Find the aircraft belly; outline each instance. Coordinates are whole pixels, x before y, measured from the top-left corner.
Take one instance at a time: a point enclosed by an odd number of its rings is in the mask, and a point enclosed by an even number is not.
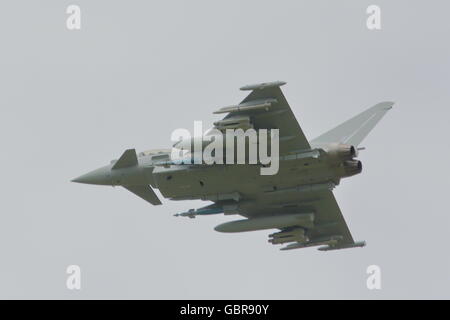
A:
[[[163,196],[167,198],[178,199],[200,199],[216,201],[220,199],[220,195],[229,195],[235,193],[239,193],[239,199],[234,199],[237,201],[241,199],[254,199],[261,198],[262,203],[272,198],[277,199],[291,196],[290,194],[286,195],[276,194],[267,194],[267,192],[286,189],[302,185],[306,185],[317,184],[321,182],[328,181],[334,178],[333,170],[325,165],[325,163],[312,166],[304,166],[303,162],[293,163],[283,163],[282,161],[279,171],[276,175],[260,175],[260,167],[255,165],[224,165],[202,166],[175,166],[168,168],[156,168],[153,173],[156,184]]]

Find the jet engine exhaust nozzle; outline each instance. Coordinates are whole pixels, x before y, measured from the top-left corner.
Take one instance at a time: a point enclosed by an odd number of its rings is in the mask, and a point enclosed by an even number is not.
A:
[[[362,172],[362,162],[358,160],[346,160],[348,161],[344,161],[343,165],[344,171],[344,175],[345,177],[349,177],[360,173]]]

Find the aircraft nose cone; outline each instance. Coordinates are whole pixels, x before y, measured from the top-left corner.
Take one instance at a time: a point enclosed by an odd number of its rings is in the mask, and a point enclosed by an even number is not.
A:
[[[97,169],[88,173],[71,180],[72,182],[88,184],[101,185],[110,185],[112,184],[109,167],[104,167]]]

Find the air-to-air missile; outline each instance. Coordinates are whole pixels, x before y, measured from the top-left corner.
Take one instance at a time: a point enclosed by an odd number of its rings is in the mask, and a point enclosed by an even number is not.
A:
[[[359,247],[363,247],[366,246],[366,242],[364,241],[358,241],[352,244],[340,245],[330,245],[328,244],[327,246],[319,247],[318,250],[322,251],[326,251],[342,249]]]

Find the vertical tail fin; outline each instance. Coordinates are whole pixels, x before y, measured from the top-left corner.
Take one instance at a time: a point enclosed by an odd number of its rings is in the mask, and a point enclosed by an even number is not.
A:
[[[392,108],[394,102],[381,102],[374,106],[348,120],[311,141],[311,144],[341,143],[356,146],[358,146],[386,113],[386,112]]]

